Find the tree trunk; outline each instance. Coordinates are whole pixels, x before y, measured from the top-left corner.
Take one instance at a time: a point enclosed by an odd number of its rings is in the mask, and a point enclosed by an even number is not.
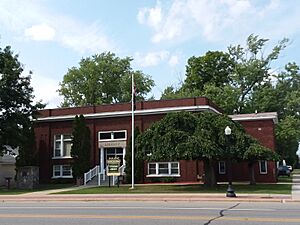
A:
[[[215,172],[214,168],[214,164],[215,164],[214,160],[208,160],[208,159],[203,161],[204,163],[204,167],[205,181],[205,185],[208,187],[215,187],[217,183],[216,180]]]
[[[250,185],[256,185],[255,177],[254,168],[254,163],[255,162],[251,161],[248,163],[249,175],[250,181]]]
[[[83,185],[83,179],[81,176],[80,178],[76,178],[76,186],[80,186]]]

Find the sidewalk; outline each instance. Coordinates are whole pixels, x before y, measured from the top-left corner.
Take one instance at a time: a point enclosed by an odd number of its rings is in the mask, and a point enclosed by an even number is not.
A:
[[[296,201],[296,200],[299,201],[300,201],[300,174],[293,174],[293,178],[292,193],[292,199]]]
[[[174,193],[170,194],[166,193],[156,194],[51,194],[54,193],[75,189],[86,188],[83,186],[81,187],[77,187],[62,189],[51,190],[35,192],[17,195],[0,195],[0,201],[5,202],[35,201],[215,201],[238,202],[283,202],[300,201],[300,199],[292,199],[291,195],[259,194],[237,194],[237,198],[228,198],[224,195],[227,193],[222,194],[202,193]]]
[[[41,191],[27,193],[23,194],[15,195],[0,195],[0,201],[4,202],[35,201],[214,201],[237,202],[300,202],[300,174],[294,174],[293,176],[292,195],[274,194],[241,194],[237,193],[237,198],[230,198],[226,197],[226,193],[177,193],[143,194],[52,194],[65,191],[74,190],[93,187],[91,186],[85,186],[73,187],[61,189],[56,189]]]

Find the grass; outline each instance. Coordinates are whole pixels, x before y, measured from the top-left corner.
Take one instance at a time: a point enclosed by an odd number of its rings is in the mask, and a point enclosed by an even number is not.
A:
[[[227,188],[227,184],[221,184],[214,188],[208,188],[201,184],[194,184],[192,185],[147,185],[137,186],[132,191],[128,186],[112,187],[100,187],[88,188],[70,191],[60,192],[56,194],[137,194],[142,193],[140,194],[151,193],[225,193]],[[265,194],[291,194],[291,184],[259,184],[255,185],[237,184],[234,187],[236,193],[242,193]]]
[[[293,172],[293,174],[300,174],[300,169],[294,169]]]
[[[40,185],[40,187],[35,189],[18,189],[14,188],[8,189],[5,187],[0,187],[0,195],[15,195],[27,193],[39,191],[49,190],[58,189],[66,188],[74,186],[71,184],[48,184],[46,185]]]
[[[284,176],[279,176],[278,179],[278,183],[292,183],[292,179],[293,179],[291,175],[290,177]]]

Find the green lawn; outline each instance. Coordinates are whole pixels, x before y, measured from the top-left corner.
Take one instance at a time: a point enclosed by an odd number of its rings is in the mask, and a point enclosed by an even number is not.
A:
[[[284,176],[279,176],[278,179],[278,183],[292,183],[292,174],[290,177]]]
[[[215,188],[208,188],[203,185],[199,184],[193,185],[150,185],[136,186],[134,190],[131,190],[128,186],[112,187],[100,187],[88,188],[71,191],[60,192],[56,194],[124,194],[153,193],[225,193],[227,188],[226,184],[219,185]],[[254,185],[238,184],[233,186],[236,193],[243,193],[266,194],[291,194],[291,184],[260,184]]]
[[[8,190],[6,187],[0,187],[0,195],[15,195],[27,193],[32,192],[48,190],[57,189],[72,187],[74,185],[70,184],[48,184],[46,185],[40,185],[40,187],[36,189],[23,190],[21,189],[12,188]]]
[[[300,169],[294,169],[293,172],[293,174],[300,174]]]

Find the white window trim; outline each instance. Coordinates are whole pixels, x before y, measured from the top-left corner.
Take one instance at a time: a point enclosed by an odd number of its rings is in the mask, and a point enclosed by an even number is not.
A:
[[[226,174],[226,162],[224,161],[220,161],[218,162],[219,174]],[[221,163],[224,163],[224,171],[221,171]]]
[[[66,164],[64,165],[53,165],[52,168],[52,177],[53,179],[62,178],[73,178],[72,171],[73,173],[72,168],[71,166],[71,170],[71,176],[63,176],[63,166],[69,166],[71,165]],[[55,172],[54,168],[55,166],[59,166],[60,168],[60,176],[55,176]]]
[[[148,168],[147,174],[146,177],[178,177],[182,176],[180,174],[180,163],[178,162],[149,162],[147,166]],[[159,164],[168,164],[168,174],[159,174]],[[177,163],[178,167],[178,174],[171,174],[171,163]],[[154,174],[149,174],[149,165],[151,164],[155,164],[156,173]]]
[[[72,159],[72,157],[70,156],[59,156],[61,157],[57,156],[53,156],[52,159]]]
[[[268,172],[268,165],[267,160],[260,160],[259,163],[259,168],[260,174],[267,174]],[[261,165],[263,161],[265,164],[266,171],[265,172],[261,170]]]
[[[127,140],[127,130],[115,130],[113,131],[99,131],[98,134],[98,138],[99,142],[101,142],[114,141],[112,140],[118,141]],[[117,132],[125,132],[125,138],[118,139],[114,139],[114,133],[116,133]],[[102,133],[111,133],[111,138],[109,139],[100,139],[100,134]]]
[[[72,141],[72,137],[71,139],[64,139],[64,136],[66,135],[70,135],[68,134],[67,134],[58,134],[54,135],[54,140],[53,155],[52,159],[70,159],[72,158],[70,154],[70,156],[63,156],[64,142],[65,141]],[[60,135],[60,144],[61,142],[60,151],[60,156],[55,156],[56,145],[57,139],[56,141],[56,136],[57,136]]]

